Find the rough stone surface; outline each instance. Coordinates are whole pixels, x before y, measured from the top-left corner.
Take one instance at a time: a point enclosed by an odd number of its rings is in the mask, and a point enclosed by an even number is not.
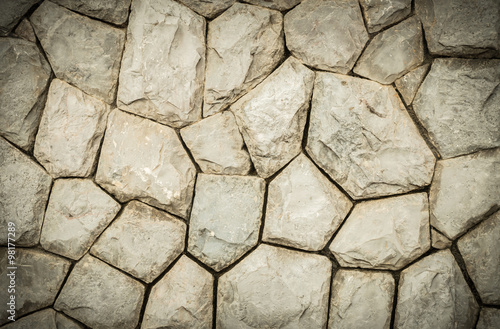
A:
[[[203,85],[205,62],[205,20],[184,6],[172,0],[144,0],[142,1],[133,1],[130,21],[127,33],[127,40],[120,75],[120,83],[118,91],[118,103],[123,109],[174,127],[180,127],[198,120],[201,116],[201,108],[203,93]]]
[[[465,262],[468,273],[474,282],[483,303],[500,305],[500,215],[499,211],[480,224],[470,232],[469,232],[458,240],[457,246]]]
[[[16,248],[15,253],[14,266],[18,268],[14,269],[15,275],[15,291],[16,319],[23,315],[52,305],[70,267],[70,261],[39,250],[33,249]],[[13,271],[7,268],[8,260],[8,248],[0,248],[0,260],[3,265],[0,271],[0,282],[5,289],[5,293],[1,293],[0,302],[5,306],[10,299],[10,294],[6,293],[12,278],[7,275]],[[0,325],[11,321],[6,318],[10,315],[5,309],[0,315]]]
[[[217,328],[326,328],[329,289],[332,265],[326,257],[314,254],[309,254],[265,245],[261,245],[239,264],[219,278],[217,297]]]
[[[145,288],[142,284],[90,255],[86,255],[76,264],[56,301],[54,308],[65,313],[90,327],[98,329],[115,328],[134,329],[138,323],[140,310],[143,302]]]
[[[332,294],[330,307],[329,328],[344,329],[379,328],[389,329],[390,325],[395,286],[394,279],[390,273],[382,272],[366,272],[340,269],[336,274],[332,283]]]
[[[398,78],[420,65],[424,59],[424,48],[421,24],[417,17],[412,17],[375,36],[368,45],[358,60],[356,65],[353,70],[357,74],[379,82],[383,84],[391,84]]]
[[[166,328],[179,328],[210,329],[212,326],[213,289],[214,279],[211,275],[197,264],[186,256],[182,256],[170,271],[152,288],[146,308],[142,324],[141,329]]]
[[[442,234],[433,228],[431,228],[431,243],[433,248],[438,249],[445,249],[451,247],[452,243],[452,241]]]
[[[483,307],[480,314],[479,320],[477,324],[476,329],[498,329],[498,326],[500,322],[500,311],[499,309]]]
[[[53,309],[45,309],[21,318],[2,327],[2,329],[34,329],[32,328],[41,329],[83,329],[83,326],[65,316],[60,313],[55,312]]]
[[[33,28],[30,22],[26,18],[22,20],[14,31],[16,35],[28,41],[33,42],[35,43],[37,39],[36,38]]]
[[[209,24],[207,39],[207,57],[203,112],[204,117],[212,115],[226,108],[232,103],[267,77],[281,60],[284,54],[284,45],[282,25],[283,18],[280,12],[263,8],[239,3],[235,4]]]
[[[37,164],[2,138],[0,140],[0,244],[7,245],[8,239],[8,222],[14,223],[15,227],[15,237],[9,236],[15,239],[15,246],[33,246],[38,244],[46,206],[52,181],[51,177]]]
[[[457,263],[449,250],[443,250],[426,257],[401,272],[398,291],[398,300],[395,319],[395,328],[401,329],[408,328],[449,328],[464,329],[473,328],[476,320],[479,308],[467,284]]]
[[[368,268],[398,270],[405,266],[426,252],[430,247],[430,236],[428,202],[426,193],[418,193],[378,200],[364,202],[357,205],[340,230],[330,246],[331,251],[342,266]]]
[[[402,96],[407,105],[411,104],[422,82],[428,71],[430,64],[425,64],[409,72],[395,81],[396,88]]]
[[[25,40],[12,38],[0,38],[0,135],[14,143],[25,150],[30,150],[34,142],[44,102],[44,92],[48,86],[51,70],[49,65],[34,43]]]
[[[106,125],[107,117],[111,108],[105,103],[87,94],[59,79],[54,79],[50,86],[46,103],[35,142],[34,155],[50,174],[56,177],[68,177],[72,176],[81,177],[89,176],[94,166],[97,154]]]
[[[84,327],[75,321],[71,319],[63,314],[57,312],[56,314],[55,312],[56,328],[59,329],[84,329]],[[25,329],[29,329],[31,328],[27,328]]]
[[[246,0],[248,3],[265,7],[281,11],[288,10],[294,7],[299,4],[302,0]]]
[[[96,175],[96,182],[112,193],[122,202],[136,199],[168,211],[175,215],[186,218],[191,205],[196,174],[196,170],[189,157],[178,138],[174,130],[146,119],[140,118],[115,109],[110,115]]]
[[[430,138],[444,159],[474,152],[480,149],[500,146],[500,136],[499,132],[500,120],[500,59],[492,60],[464,59],[443,59],[434,60],[430,71],[418,91],[413,102],[413,107],[418,118],[429,133]]]
[[[55,181],[47,208],[40,239],[40,243],[45,250],[76,260],[80,259],[89,249],[96,239],[114,218],[120,209],[120,205],[110,197],[90,180],[82,179],[60,179]]]
[[[136,201],[131,201],[124,209],[120,215],[103,233],[91,249],[91,253],[110,264],[115,266],[146,282],[150,283],[168,267],[183,251],[186,231],[186,223],[152,207]]]
[[[301,154],[290,163],[269,185],[268,198],[265,223],[263,234],[263,240],[297,248],[314,251],[323,249],[333,234],[338,228],[353,205],[348,198],[324,176],[306,156]]]
[[[431,225],[451,239],[455,239],[479,221],[491,210],[500,206],[500,149],[496,149],[475,153],[471,155],[438,161],[429,196]]]
[[[355,199],[381,196],[407,192],[429,184],[432,178],[435,161],[434,156],[425,143],[392,86],[383,86],[375,82],[343,75],[319,72],[316,76],[306,150],[317,164],[321,167]]]
[[[400,21],[409,15],[411,11],[411,0],[360,0],[360,4],[363,11],[368,32],[373,33],[379,31],[385,27]]]
[[[231,107],[231,111],[234,113],[256,170],[259,176],[266,178],[272,175],[300,153],[304,128],[307,118],[307,112],[311,96],[314,79],[314,73],[296,60],[291,58],[286,61],[272,74],[258,86],[239,100]]]
[[[125,23],[128,17],[131,0],[60,0],[50,0],[71,10],[115,24],[119,25]]]
[[[40,0],[2,0],[0,3],[0,36],[5,36],[12,30],[22,17],[32,6],[36,4]]]
[[[192,153],[194,158],[204,173],[235,175],[247,175],[252,167],[251,161],[233,114],[228,110],[205,119],[188,127],[183,128],[180,133],[185,143]]]
[[[46,0],[38,8],[30,17],[31,22],[56,76],[74,85],[89,94],[97,97],[111,104],[114,100],[125,35],[124,31],[101,22],[76,14],[71,11]]]
[[[197,179],[194,202],[190,220],[190,224],[188,244],[188,251],[201,261],[215,270],[219,271],[232,264],[257,244],[263,208],[265,184],[265,180],[255,177],[227,176],[200,174]]]
[[[366,31],[358,1],[354,0],[305,0],[285,15],[284,27],[287,47],[293,55],[305,63],[316,68],[345,74],[350,71],[361,53],[368,39],[368,35]]]
[[[204,1],[196,0],[178,0],[183,4],[199,14],[208,18],[213,18],[228,8],[236,2],[236,0],[202,0]]]

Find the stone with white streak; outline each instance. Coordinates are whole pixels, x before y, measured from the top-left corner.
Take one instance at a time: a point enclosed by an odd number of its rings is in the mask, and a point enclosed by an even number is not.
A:
[[[360,0],[360,4],[363,10],[368,32],[374,33],[379,31],[385,27],[400,21],[409,15],[411,11],[411,0]]]
[[[480,315],[479,320],[477,324],[476,329],[498,329],[498,325],[500,322],[500,309],[486,307],[482,307]]]
[[[120,73],[120,80],[118,92],[118,104],[121,108],[170,126],[178,128],[199,120],[201,115],[205,61],[205,19],[182,5],[172,0],[143,0],[133,1],[127,35],[127,41],[123,57]]]
[[[131,0],[50,0],[71,10],[115,24],[119,25],[125,23],[128,17]]]
[[[452,241],[435,229],[431,227],[431,243],[433,248],[438,249],[445,249],[451,247],[452,243]]]
[[[299,4],[302,0],[246,0],[248,3],[265,7],[281,11],[288,10],[295,6]]]
[[[0,36],[4,36],[8,34],[15,26],[31,7],[36,4],[40,0],[2,0],[0,3]]]
[[[395,80],[395,85],[397,89],[402,96],[407,105],[411,104],[422,82],[428,71],[430,64],[425,64],[414,69],[403,76]]]
[[[305,124],[314,81],[314,73],[294,58],[290,58],[258,86],[231,106],[231,111],[234,113],[254,165],[259,176],[266,178],[272,175],[300,153]]]
[[[181,3],[190,8],[197,13],[208,18],[213,18],[228,8],[236,2],[236,0],[202,0],[204,1],[196,0],[177,0]]]

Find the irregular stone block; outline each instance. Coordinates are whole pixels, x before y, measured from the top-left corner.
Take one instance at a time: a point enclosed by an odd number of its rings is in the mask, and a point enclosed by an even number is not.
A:
[[[36,312],[16,320],[2,327],[2,329],[34,329],[32,328],[41,329],[83,329],[83,326],[72,320],[60,313],[58,313],[52,309],[44,309],[44,310]]]
[[[57,312],[55,313],[56,327],[58,329],[84,329],[84,326],[78,323],[77,322],[61,313]],[[30,328],[25,328],[28,329]]]
[[[26,40],[31,42],[36,43],[37,40],[32,26],[30,22],[25,17],[19,24],[15,30],[14,33],[18,36]]]
[[[4,36],[8,34],[16,25],[19,21],[33,5],[34,5],[40,0],[2,0],[0,3],[0,36]]]
[[[431,244],[433,248],[438,249],[445,249],[451,247],[452,243],[452,241],[450,240],[445,236],[433,228],[431,228]]]
[[[368,32],[374,33],[379,31],[385,27],[400,21],[409,15],[411,11],[411,0],[360,0],[360,4],[363,11]]]
[[[131,0],[50,0],[60,5],[77,12],[118,25],[123,24],[127,21],[129,10]]]
[[[204,1],[196,0],[180,0],[178,1],[190,8],[197,13],[210,19],[214,18],[219,14],[228,8],[236,2],[236,0],[202,0]]]
[[[407,105],[411,104],[422,82],[428,71],[430,64],[425,64],[409,72],[403,76],[395,80],[395,85],[397,89],[402,96]]]
[[[499,309],[483,307],[480,314],[479,320],[477,324],[476,329],[498,329],[498,325],[500,322],[500,311]]]
[[[288,10],[294,7],[299,4],[302,0],[247,0],[248,3],[261,6],[266,7],[277,10],[282,11]]]

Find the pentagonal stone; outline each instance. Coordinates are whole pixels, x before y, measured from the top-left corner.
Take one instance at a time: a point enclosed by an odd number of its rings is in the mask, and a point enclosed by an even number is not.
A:
[[[451,247],[452,243],[452,241],[442,234],[435,229],[431,227],[431,244],[433,248],[438,249],[445,249]]]
[[[83,326],[72,320],[62,314],[57,312],[50,308],[51,309],[45,309],[34,313],[16,320],[2,327],[2,329],[31,329],[35,328],[40,329],[83,329]]]
[[[261,245],[239,264],[219,278],[217,297],[217,328],[326,328],[329,289],[332,265],[326,257],[315,254],[304,253],[265,245]]]
[[[110,115],[96,175],[96,182],[112,193],[122,202],[136,199],[168,211],[178,216],[186,218],[191,205],[196,173],[195,168],[173,129],[154,122],[115,110]]]
[[[314,72],[310,70],[293,58],[290,58],[257,87],[242,98],[231,107],[231,111],[234,113],[253,162],[259,176],[266,178],[272,175],[300,153],[304,130],[314,79]]]
[[[334,239],[330,247],[331,251],[342,266],[368,268],[398,270],[405,266],[426,252],[430,247],[430,236],[428,202],[426,193],[419,193],[365,202],[357,204],[354,209]]]
[[[411,11],[411,0],[360,0],[360,4],[362,8],[368,32],[373,33],[379,31],[385,27],[400,21],[409,15]]]
[[[500,305],[500,215],[498,211],[493,215],[471,231],[459,239],[457,245],[467,267],[467,271],[474,282],[483,303]]]
[[[368,45],[358,60],[356,65],[353,70],[357,74],[379,82],[383,84],[390,84],[403,75],[421,64],[424,59],[424,50],[421,23],[416,17],[412,17],[382,32],[374,37]]]
[[[44,92],[48,86],[51,70],[49,65],[34,43],[22,39],[6,38],[0,38],[0,135],[14,143],[25,150],[31,149],[35,140],[35,136],[43,106],[45,101]]]
[[[265,7],[281,11],[288,10],[295,6],[299,4],[302,0],[247,0],[248,3]]]
[[[91,249],[91,253],[110,264],[115,266],[146,282],[150,283],[168,267],[183,251],[186,231],[186,224],[170,215],[137,201],[131,201],[119,216],[103,233]]]
[[[394,280],[391,274],[386,272],[367,272],[341,269],[335,275],[331,286],[332,293],[330,307],[329,328],[347,329],[376,328],[381,328],[388,329],[390,325],[395,286]]]
[[[428,185],[432,178],[435,161],[434,156],[425,143],[392,86],[384,86],[372,81],[343,75],[319,72],[317,74],[312,101],[311,116],[306,150],[317,164],[321,167],[355,199],[368,198],[407,192]]]
[[[212,115],[226,108],[232,103],[267,77],[281,60],[284,54],[284,45],[282,25],[283,19],[281,13],[264,8],[239,3],[235,4],[209,24],[207,39],[207,57],[203,112],[204,117]]]
[[[431,225],[436,228],[450,239],[455,239],[481,220],[491,210],[500,206],[500,149],[494,149],[475,153],[471,155],[438,161],[429,196]]]
[[[85,177],[91,174],[106,125],[107,117],[110,111],[109,105],[89,95],[59,79],[54,79],[51,84],[36,139],[34,150],[34,155],[50,174],[56,177],[68,177],[72,176]]]
[[[429,133],[430,138],[444,159],[473,152],[482,149],[500,146],[500,136],[499,132],[500,120],[500,60],[488,60],[443,58],[434,60],[430,71],[418,91],[413,102],[413,107],[418,118]]]
[[[252,165],[249,154],[246,150],[244,142],[237,125],[233,114],[229,111],[214,115],[190,126],[183,128],[180,132],[183,139],[202,171],[206,173],[234,175],[248,175]]]
[[[91,180],[77,179],[60,179],[55,181],[46,212],[40,240],[42,247],[46,250],[73,259],[78,260],[86,253],[97,238],[113,219],[120,209],[120,205],[98,187]]]
[[[14,256],[16,258],[8,261],[8,248],[0,248],[0,261],[3,266],[0,270],[0,283],[5,290],[1,295],[0,301],[5,308],[10,300],[11,293],[6,293],[10,285],[15,289],[15,319],[23,315],[52,305],[71,265],[70,261],[54,255],[35,249],[16,248]],[[8,307],[0,315],[0,325],[10,321],[7,317],[11,315],[7,311]],[[9,249],[11,251],[15,249]]]
[[[8,241],[8,237],[15,240],[15,246],[33,246],[38,244],[46,206],[52,181],[51,177],[37,163],[33,161],[2,138],[0,140],[0,244],[7,245]],[[8,223],[11,222],[15,225],[15,236],[8,236]]]
[[[322,70],[326,70],[343,73],[349,72],[354,65],[368,40],[368,35],[366,31],[358,1],[354,0],[306,0],[285,15],[284,25],[287,47],[293,55],[306,64]]]
[[[0,3],[0,35],[3,36],[8,34],[15,26],[18,22],[32,6],[36,4],[39,0],[2,0]]]
[[[125,23],[128,17],[130,4],[131,0],[60,0],[50,0],[71,10],[102,20],[119,25]]]
[[[196,0],[179,0],[179,2],[190,8],[197,13],[208,18],[213,18],[228,8],[236,2],[236,0],[206,0],[202,1]]]
[[[54,306],[56,310],[61,311],[95,329],[116,328],[132,329],[137,326],[145,289],[142,284],[90,255],[85,255],[74,267],[59,295]]]
[[[500,309],[484,307],[481,310],[478,323],[477,324],[476,329],[498,329],[498,325],[500,322]]]
[[[197,179],[194,202],[190,220],[188,251],[204,263],[218,271],[232,264],[257,244],[258,237],[264,199],[265,182],[262,178],[252,177],[212,175],[200,174]]]
[[[123,109],[174,127],[180,127],[198,120],[201,116],[205,59],[205,20],[187,8],[171,0],[160,1],[156,0],[133,1],[127,35],[127,40],[120,72],[120,81],[118,91],[118,103]]]
[[[322,250],[333,234],[338,228],[353,205],[348,198],[324,176],[306,156],[301,154],[288,165],[269,185],[265,224],[263,234],[263,240],[307,250]]]
[[[426,257],[402,271],[399,283],[395,320],[395,328],[401,329],[410,328],[451,328],[464,329],[473,328],[479,309],[478,305],[464,278],[460,269],[453,256],[449,250],[443,250]]]
[[[425,64],[409,72],[403,76],[395,80],[395,85],[397,89],[402,96],[407,105],[411,104],[422,82],[428,71],[430,64]]]
[[[37,40],[33,29],[30,22],[25,17],[18,25],[14,32],[16,35],[28,41],[30,41],[36,43]]]
[[[166,328],[178,328],[209,329],[212,327],[212,320],[213,288],[214,280],[213,276],[187,257],[183,255],[170,271],[157,283],[152,288],[145,311],[141,329]]]
[[[49,1],[44,1],[31,16],[30,20],[37,36],[57,77],[70,83],[87,93],[97,97],[111,104],[114,100],[125,35],[124,31],[101,22],[82,16]]]

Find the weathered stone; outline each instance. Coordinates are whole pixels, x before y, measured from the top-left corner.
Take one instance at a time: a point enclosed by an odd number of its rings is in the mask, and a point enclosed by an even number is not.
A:
[[[193,205],[190,221],[188,251],[201,261],[218,272],[233,263],[257,244],[263,208],[265,184],[263,179],[255,177],[227,176],[200,174],[197,180]]]
[[[459,250],[465,262],[468,274],[474,282],[483,303],[500,305],[500,214],[500,210],[497,213],[481,223],[475,228],[460,238],[457,244]]]
[[[41,329],[83,329],[83,326],[65,316],[60,313],[55,312],[53,309],[45,309],[18,319],[16,318],[15,322],[12,322],[2,327],[2,329],[34,329],[32,328]]]
[[[37,40],[33,29],[30,22],[25,17],[19,24],[15,30],[15,34],[20,37],[28,41],[33,42],[35,43]]]
[[[15,238],[15,246],[33,246],[38,244],[46,206],[52,181],[51,177],[37,164],[2,138],[0,139],[0,244],[7,245],[8,241],[8,234],[9,222],[12,222],[15,228],[15,236],[10,235],[10,238]]]
[[[139,315],[143,301],[145,287],[142,284],[90,255],[86,255],[76,264],[55,303],[54,308],[65,313],[90,327],[98,329],[111,328],[135,328],[139,320]]]
[[[208,329],[212,327],[212,317],[213,291],[214,277],[186,256],[182,256],[170,271],[152,288],[146,308],[142,324],[141,329],[166,328],[177,328]]]
[[[418,91],[413,102],[413,105],[416,115],[428,132],[431,140],[444,159],[473,152],[482,149],[500,146],[500,136],[498,127],[500,126],[500,59],[488,60],[443,58],[434,60],[431,69]]]
[[[485,307],[484,306],[481,310],[478,323],[477,324],[476,329],[498,329],[498,326],[500,322],[500,309],[491,308]]]
[[[124,31],[101,22],[80,15],[46,0],[38,8],[31,16],[30,20],[37,36],[57,77],[66,81],[81,89],[85,92],[101,99],[108,103],[112,103],[114,99],[125,35]]]
[[[122,109],[150,118],[161,123],[176,127],[180,127],[198,120],[201,116],[201,110],[205,61],[205,20],[187,8],[171,0],[143,0],[133,2],[127,34],[127,41],[120,73],[120,82],[118,90],[118,103]]]
[[[118,25],[125,23],[128,17],[130,4],[131,0],[50,0],[71,10]]]
[[[197,13],[208,18],[213,18],[228,8],[236,2],[236,0],[202,0],[204,1],[196,0],[179,0],[179,2],[190,8]]]
[[[370,328],[380,328],[389,329],[390,325],[395,286],[394,279],[390,273],[380,272],[367,272],[341,269],[336,274],[332,283],[332,294],[330,307],[329,328],[343,329]]]
[[[25,150],[31,149],[33,145],[45,99],[44,92],[48,86],[51,70],[49,65],[34,43],[25,40],[12,38],[0,38],[0,135],[14,143]]]
[[[71,319],[63,314],[57,312],[56,314],[55,312],[56,328],[59,329],[84,329],[84,327],[75,321]],[[31,328],[27,328],[25,329],[29,329]]]
[[[202,171],[206,173],[236,175],[248,175],[252,165],[249,154],[246,150],[244,142],[237,125],[233,114],[229,111],[214,115],[188,127],[183,128],[180,132],[183,139]]]
[[[109,105],[87,94],[59,79],[54,79],[50,86],[46,103],[35,142],[34,155],[50,174],[56,177],[68,177],[72,176],[81,177],[89,176],[94,166],[97,154],[106,125],[107,117],[110,111]]]
[[[232,103],[267,77],[281,60],[284,54],[284,45],[282,25],[283,19],[281,13],[264,8],[239,3],[235,3],[232,7],[214,20],[209,25],[207,39],[207,57],[203,112],[204,117],[212,115],[226,108]]]
[[[45,250],[76,260],[80,259],[89,249],[96,239],[113,219],[120,209],[120,205],[110,197],[90,180],[82,179],[60,179],[55,181],[46,212],[40,239],[40,243]]]
[[[6,305],[10,300],[11,293],[6,294],[11,281],[15,280],[15,318],[52,305],[70,267],[71,263],[67,260],[39,250],[35,249],[15,248],[15,259],[8,261],[8,248],[0,248],[0,260],[3,265],[0,269],[0,284],[6,289],[0,296],[0,301],[2,305]],[[0,325],[9,322],[8,317],[10,315],[5,309],[0,315]],[[14,278],[8,275],[14,271]],[[9,270],[8,266],[17,267]]]
[[[370,33],[378,32],[385,27],[400,21],[409,15],[411,11],[411,0],[360,0],[360,4],[363,10],[367,28]]]
[[[379,82],[383,84],[390,84],[411,70],[419,66],[424,61],[424,50],[421,24],[417,17],[412,17],[375,36],[368,45],[358,60],[356,65],[353,70],[357,74]]]
[[[500,206],[500,149],[494,149],[475,153],[471,155],[438,161],[429,196],[431,225],[453,240],[477,223],[490,211]]]
[[[120,215],[103,233],[91,249],[91,253],[110,264],[115,266],[148,283],[152,281],[166,269],[183,251],[186,231],[186,224],[180,220],[168,214],[136,201],[132,201],[126,206]]]
[[[430,64],[425,64],[409,72],[395,81],[396,88],[402,96],[407,105],[409,105],[412,103],[417,91],[421,84],[428,71]]]
[[[500,50],[500,42],[499,44],[500,31],[499,27],[500,21],[500,2],[496,0],[483,0],[479,1],[461,0],[415,0],[415,9],[416,13],[420,18],[423,24],[428,49],[431,54],[451,56],[472,55],[476,56],[481,55],[489,56]]]
[[[326,257],[314,254],[298,252],[266,245],[261,245],[239,264],[219,278],[217,297],[217,328],[326,328],[329,288],[332,264]]]
[[[342,266],[368,268],[397,270],[402,268],[426,252],[430,247],[430,236],[428,202],[426,193],[418,193],[359,203],[354,209],[340,230],[330,246],[331,251]]]
[[[266,178],[272,175],[300,153],[304,130],[314,79],[314,72],[308,69],[297,60],[290,58],[257,87],[239,100],[231,107],[241,131],[254,165],[259,176]]]
[[[476,320],[479,307],[464,278],[460,269],[453,256],[449,250],[443,250],[426,257],[402,271],[399,283],[395,320],[395,328],[401,329],[410,328],[449,328],[464,329],[473,328]]]
[[[321,167],[355,199],[383,196],[407,192],[429,184],[432,178],[435,159],[403,105],[392,86],[384,86],[372,81],[343,75],[319,72],[315,81],[308,138],[306,149],[316,163]]]
[[[281,11],[288,10],[294,7],[299,4],[302,0],[246,0],[248,3],[265,7]]]
[[[445,249],[451,247],[452,243],[452,241],[450,240],[445,236],[433,228],[431,228],[431,243],[433,248],[438,249]]]
[[[2,0],[0,3],[0,36],[7,35],[15,26],[31,7],[36,4],[40,0]]]
[[[346,196],[325,177],[305,155],[301,154],[288,165],[269,185],[268,198],[265,223],[263,234],[263,240],[297,248],[314,251],[323,249],[333,234],[338,228],[353,205]]]
[[[285,15],[284,26],[287,47],[293,55],[305,63],[318,69],[339,72],[345,74],[351,70],[369,38],[366,31],[358,1],[354,0],[305,0]]]
[[[136,199],[168,211],[178,216],[186,218],[191,205],[196,173],[195,168],[173,129],[148,120],[131,115],[115,109],[110,115],[96,175],[96,182],[112,193],[122,202]]]

